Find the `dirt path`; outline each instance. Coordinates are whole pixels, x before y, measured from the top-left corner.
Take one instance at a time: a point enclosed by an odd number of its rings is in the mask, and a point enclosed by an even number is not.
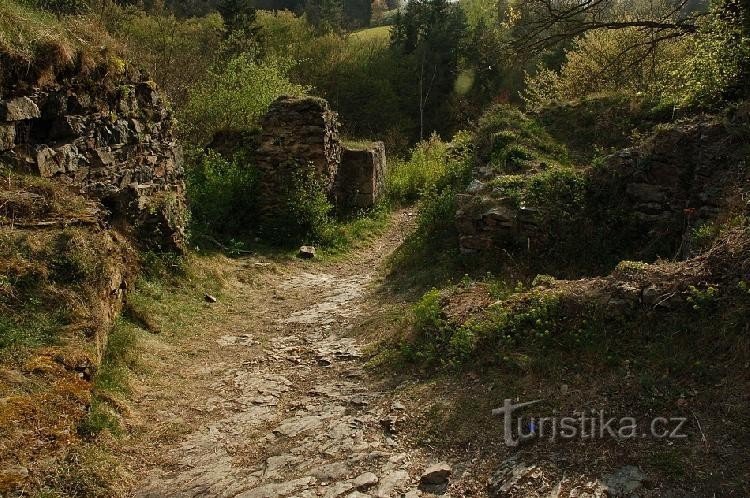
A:
[[[162,433],[175,424],[180,435],[170,438],[152,438],[153,447],[145,449],[135,496],[235,496],[248,497],[363,496],[416,496],[419,476],[429,462],[428,456],[408,448],[392,431],[404,415],[402,404],[377,389],[363,369],[360,344],[353,329],[368,314],[369,298],[387,256],[401,243],[412,221],[408,213],[400,212],[385,235],[346,261],[334,263],[293,262],[276,267],[252,258],[241,262],[231,305],[220,304],[195,325],[204,331],[176,350],[164,352],[165,369],[163,385],[143,385],[138,402]],[[168,365],[193,348],[191,361]]]

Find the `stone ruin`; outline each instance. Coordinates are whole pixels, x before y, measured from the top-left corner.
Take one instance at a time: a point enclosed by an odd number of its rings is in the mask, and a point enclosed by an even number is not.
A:
[[[337,205],[345,210],[371,207],[375,204],[383,190],[383,183],[385,176],[386,161],[385,148],[383,142],[375,142],[365,145],[345,145],[342,150],[341,162],[338,169],[336,192]]]
[[[337,115],[324,99],[312,97],[296,97],[282,96],[272,103],[262,122],[262,133],[256,153],[256,160],[260,174],[259,183],[259,202],[261,217],[266,220],[273,218],[288,210],[289,194],[296,175],[314,175],[330,200],[340,212],[373,206],[382,192],[386,164],[384,144],[380,142],[350,148],[343,144],[339,135],[339,124]]]
[[[184,182],[179,149],[174,135],[175,125],[173,118],[158,93],[154,82],[144,79],[122,80],[118,86],[82,84],[74,82],[15,95],[0,101],[0,161],[17,169],[65,183],[85,196],[100,203],[100,218],[104,224],[117,224],[122,221],[132,228],[136,241],[146,249],[180,251],[184,248],[185,202]]]
[[[704,118],[661,129],[638,145],[621,150],[605,158],[601,167],[587,170],[588,190],[604,198],[601,205],[595,206],[599,211],[619,210],[629,214],[642,238],[645,251],[656,241],[669,243],[672,253],[685,258],[691,255],[692,232],[694,228],[714,221],[733,204],[744,203],[749,179],[743,145],[748,137],[737,133],[750,121],[750,111],[744,110],[733,117],[734,132],[726,122]],[[467,253],[517,246],[535,248],[555,242],[543,239],[544,227],[540,226],[538,206],[518,206],[510,199],[496,195],[491,186],[492,178],[475,171],[475,178],[464,193],[457,195],[456,225],[459,233],[460,251]],[[750,202],[745,208],[750,211]]]

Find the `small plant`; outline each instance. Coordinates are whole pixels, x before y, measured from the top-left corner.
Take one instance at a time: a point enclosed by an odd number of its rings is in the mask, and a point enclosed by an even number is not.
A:
[[[291,238],[300,237],[304,241],[326,243],[332,236],[332,223],[331,214],[333,207],[326,195],[320,179],[313,173],[305,171],[298,171],[293,180],[293,185],[287,203],[289,216],[288,225],[292,229],[287,232],[287,236]]]
[[[206,234],[221,238],[248,232],[256,227],[257,219],[257,170],[245,151],[237,151],[230,160],[211,150],[205,151],[195,149],[186,154],[187,191],[190,201],[193,232],[196,237]]]
[[[694,248],[700,251],[708,249],[716,238],[717,232],[715,224],[710,222],[708,223],[703,223],[693,228],[691,232],[691,238]]]
[[[476,332],[471,324],[465,324],[456,330],[452,335],[449,342],[449,349],[448,354],[451,364],[456,365],[460,364],[469,359],[475,348],[476,344]]]
[[[419,302],[415,305],[413,313],[414,315],[414,325],[417,330],[424,333],[428,333],[441,330],[445,327],[446,323],[442,316],[440,301],[441,300],[440,291],[436,289],[432,289],[423,295]]]
[[[553,276],[547,275],[537,275],[532,282],[532,287],[546,287],[550,286],[556,282],[556,280]]]
[[[688,287],[688,296],[686,300],[692,307],[695,311],[704,311],[713,308],[716,304],[719,293],[718,288],[709,285],[704,291],[692,285]]]

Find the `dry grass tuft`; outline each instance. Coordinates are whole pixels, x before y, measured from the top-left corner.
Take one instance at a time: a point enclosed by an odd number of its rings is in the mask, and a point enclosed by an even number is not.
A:
[[[12,87],[26,83],[30,86],[43,86],[54,83],[61,74],[88,69],[97,66],[105,67],[104,73],[118,73],[117,69],[122,63],[121,58],[111,55],[122,53],[120,45],[107,32],[100,19],[93,15],[67,16],[58,16],[29,7],[13,0],[4,0],[0,5],[0,78],[0,97]]]

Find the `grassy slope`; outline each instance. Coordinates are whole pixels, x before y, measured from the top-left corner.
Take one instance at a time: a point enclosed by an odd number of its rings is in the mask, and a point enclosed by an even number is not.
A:
[[[378,26],[380,27],[369,28],[356,31],[350,34],[351,38],[357,41],[371,41],[375,40],[380,41],[389,39],[390,35],[391,27],[389,26]]]
[[[3,0],[0,4],[0,62],[2,66],[0,73],[0,92],[4,93],[6,88],[22,82],[27,82],[33,85],[43,85],[53,82],[57,74],[71,69],[83,75],[104,63],[108,71],[122,71],[125,65],[117,55],[120,50],[119,44],[109,35],[98,18],[94,15],[58,17],[52,14],[28,7],[12,0]]]
[[[740,231],[744,246],[728,241],[727,260],[717,262],[717,273],[696,277],[689,288],[687,279],[696,261],[676,267],[668,263],[651,266],[640,263],[624,263],[619,271],[630,272],[668,289],[684,279],[678,291],[684,305],[668,313],[639,311],[623,314],[607,305],[597,309],[588,287],[598,280],[563,283],[563,296],[543,290],[551,279],[538,278],[538,288],[531,285],[535,272],[512,254],[499,254],[491,261],[458,254],[455,230],[423,212],[419,230],[396,255],[387,284],[407,299],[435,284],[443,290],[428,292],[416,306],[401,305],[403,310],[412,309],[405,320],[377,321],[393,334],[372,363],[381,371],[383,361],[398,375],[423,379],[401,392],[401,398],[412,400],[407,411],[416,417],[417,436],[426,444],[458,457],[466,447],[476,447],[491,471],[510,453],[503,445],[501,423],[486,415],[506,398],[546,400],[533,414],[546,417],[554,410],[564,414],[584,408],[603,408],[614,416],[632,415],[643,421],[654,415],[688,417],[688,440],[668,445],[663,441],[649,439],[628,444],[605,441],[550,447],[543,442],[518,451],[523,461],[543,461],[553,450],[571,473],[586,472],[596,476],[624,463],[640,464],[656,482],[723,494],[747,495],[747,471],[727,472],[727,468],[738,469],[750,445],[747,427],[750,416],[746,406],[748,351],[746,316],[750,307],[747,254],[747,223]],[[615,97],[551,108],[538,117],[549,133],[538,133],[536,126],[501,113],[485,117],[478,131],[474,162],[496,164],[500,172],[509,165],[504,154],[496,154],[493,142],[510,138],[539,157],[554,144],[564,143],[570,155],[556,154],[558,161],[585,164],[596,154],[625,145],[655,123],[671,119],[643,103],[630,104]],[[729,436],[723,428],[729,412],[736,430]],[[513,168],[534,175],[533,160]],[[580,131],[576,128],[579,107],[586,108]],[[438,205],[429,197],[422,207],[432,211]],[[718,295],[707,289],[713,285],[721,290]],[[488,268],[495,274],[483,277]],[[720,404],[727,412],[715,411]],[[616,110],[607,115],[610,104]],[[453,218],[448,211],[441,218]]]

